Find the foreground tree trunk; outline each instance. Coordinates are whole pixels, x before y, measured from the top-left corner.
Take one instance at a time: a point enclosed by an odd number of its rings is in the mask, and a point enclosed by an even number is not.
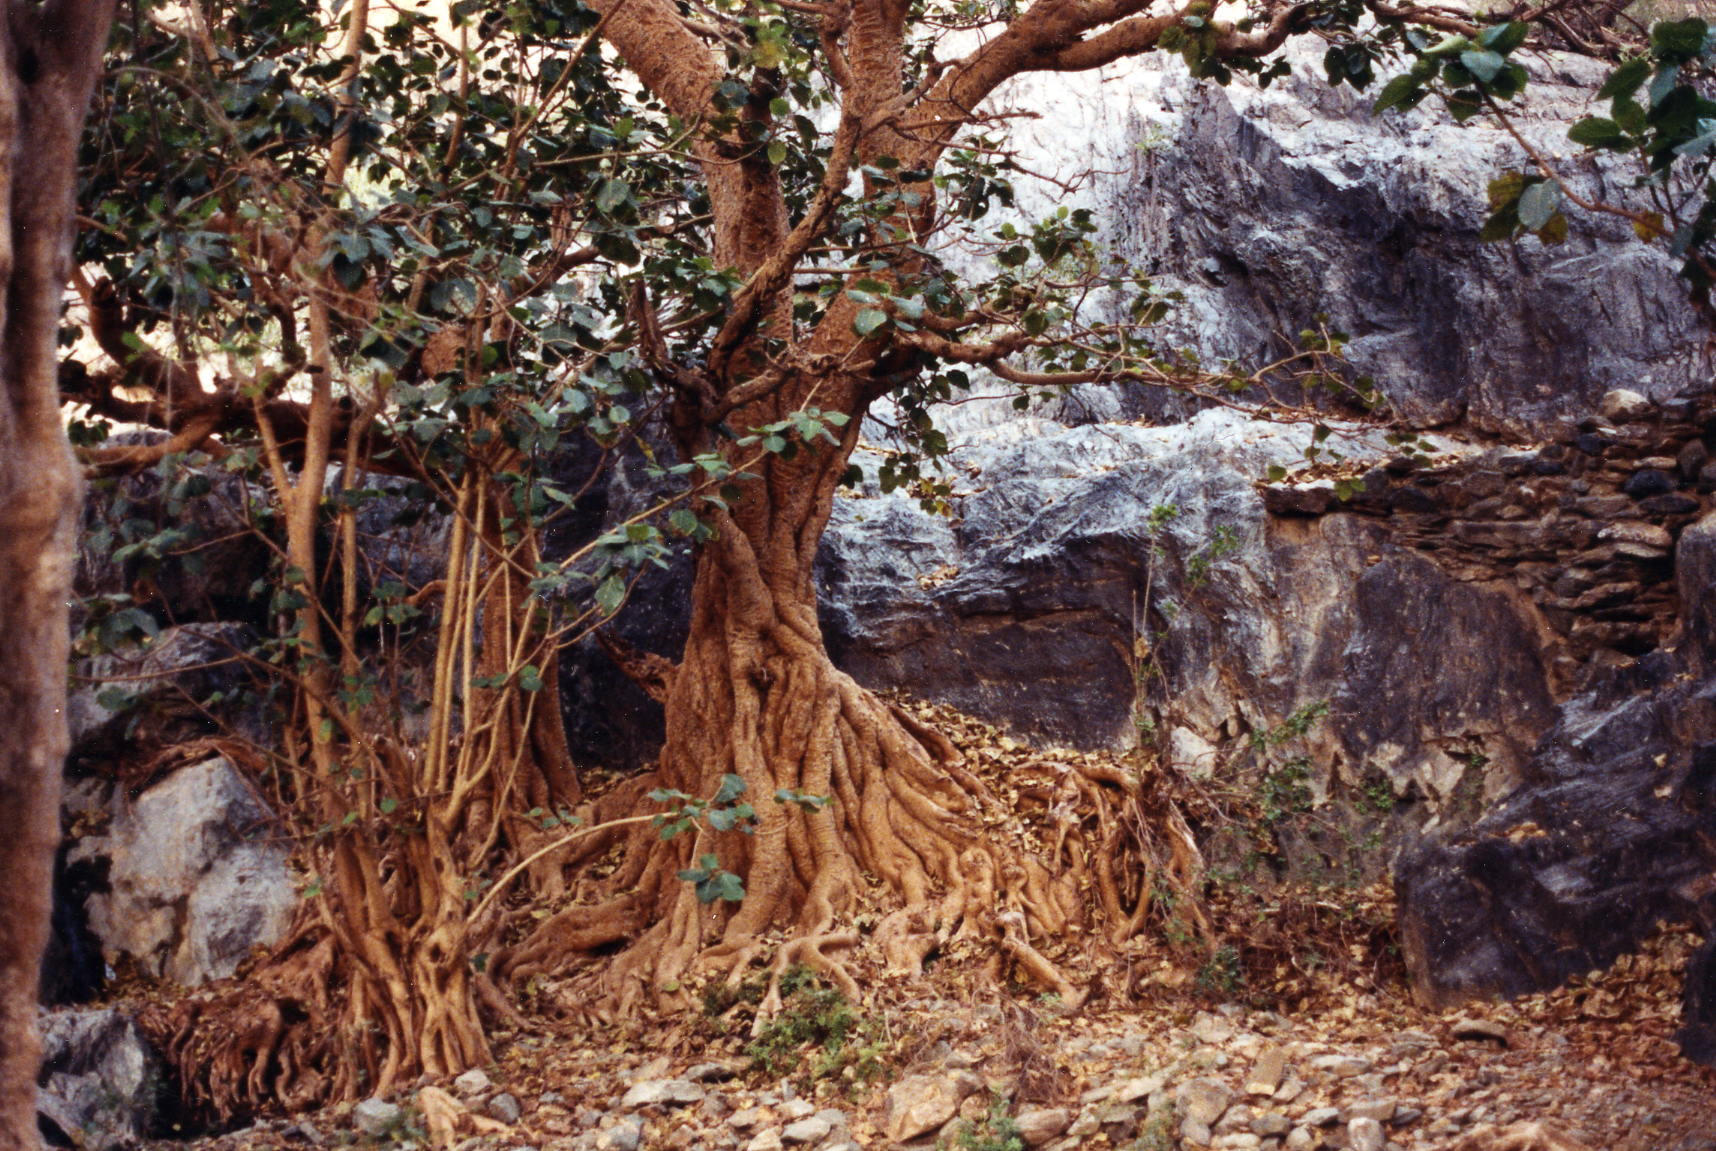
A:
[[[757,816],[754,834],[715,831],[708,823],[664,843],[648,824],[632,830],[621,867],[586,890],[593,896],[551,917],[496,963],[500,974],[514,984],[564,967],[576,954],[630,944],[592,975],[603,988],[598,1015],[681,998],[685,978],[737,979],[755,962],[766,959],[771,976],[761,1013],[778,1006],[778,977],[794,965],[809,966],[853,999],[860,993],[841,955],[863,944],[877,949],[890,973],[914,977],[931,954],[956,938],[988,941],[997,979],[1008,969],[1076,1005],[1087,991],[1039,948],[1080,932],[1098,953],[1119,946],[1144,927],[1159,891],[1172,891],[1195,918],[1202,863],[1189,831],[1158,775],[1092,776],[1082,765],[1067,765],[1054,800],[1081,817],[1048,852],[1034,853],[989,830],[1012,818],[948,739],[834,668],[821,637],[813,578],[816,551],[857,440],[856,418],[834,444],[816,439],[783,456],[733,460],[751,473],[728,510],[715,513],[716,535],[698,550],[689,638],[678,665],[629,668],[665,704],[666,740],[656,772],[603,798],[594,818],[635,815],[644,792],[660,787],[707,799],[729,773],[741,777]],[[761,426],[818,402],[860,411],[868,378],[805,378],[738,416],[740,427]],[[745,882],[742,903],[704,902],[679,874],[710,855]],[[828,799],[826,806],[774,801],[781,791]],[[868,937],[855,927],[859,911],[879,916]],[[611,839],[592,843],[572,864],[612,846]]]
[[[78,140],[109,24],[112,4],[98,0],[30,5],[12,0],[0,25],[0,243],[0,556],[0,633],[7,645],[0,667],[0,873],[0,1123],[0,1146],[22,1148],[36,1145],[35,1094],[39,1055],[35,1027],[38,968],[50,921],[52,856],[59,837],[59,780],[67,743],[64,714],[70,589],[76,513],[81,487],[58,409],[56,339],[63,290],[67,280]]]

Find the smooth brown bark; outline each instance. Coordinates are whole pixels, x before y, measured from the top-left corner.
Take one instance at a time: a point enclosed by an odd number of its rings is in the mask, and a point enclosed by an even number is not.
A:
[[[72,558],[80,482],[59,416],[55,338],[68,274],[78,141],[111,18],[111,4],[102,0],[35,5],[12,0],[0,29],[0,239],[0,552],[0,634],[6,646],[0,664],[0,897],[0,1146],[22,1149],[36,1144],[35,1089],[39,1051],[34,1029],[39,965],[50,913],[52,855],[58,839],[59,777],[68,742],[64,714]]]

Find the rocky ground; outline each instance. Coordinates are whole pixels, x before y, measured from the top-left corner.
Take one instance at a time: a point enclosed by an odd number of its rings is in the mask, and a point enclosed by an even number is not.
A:
[[[1039,998],[965,997],[920,998],[864,1012],[840,1051],[813,1039],[763,1071],[748,1034],[721,1036],[701,1025],[604,1042],[599,1035],[513,1034],[495,1067],[401,1096],[298,1118],[268,1120],[222,1137],[149,1146],[219,1151],[330,1146],[458,1147],[466,1151],[636,1151],[641,1148],[847,1151],[854,1147],[1015,1151],[1019,1148],[1245,1149],[1554,1148],[1554,1142],[1509,1142],[1499,1132],[1532,1123],[1590,1149],[1677,1151],[1716,1148],[1716,1075],[1680,1060],[1670,1039],[1679,1015],[1675,976],[1693,940],[1675,930],[1604,975],[1544,996],[1462,1012],[1430,1013],[1415,1008],[1391,988],[1377,994],[1328,983],[1315,1010],[1290,1016],[1228,1002],[1200,1008],[1196,994],[1171,997],[1146,1010],[1065,1012]]]
[[[758,1023],[754,1010],[762,988],[690,988],[688,1012],[611,1029],[578,1020],[575,1000],[547,985],[525,1001],[528,1025],[498,1036],[496,1064],[449,1081],[306,1116],[263,1118],[239,1132],[146,1144],[155,1151],[260,1151],[341,1146],[510,1151],[762,1151],[878,1148],[950,1151],[1252,1149],[1263,1151],[1458,1149],[1465,1151],[1716,1151],[1716,1073],[1682,1060],[1672,1038],[1681,1021],[1680,976],[1698,938],[1680,927],[1660,931],[1641,952],[1548,994],[1439,1012],[1412,1003],[1391,935],[1387,889],[1378,885],[1264,890],[1219,882],[1211,905],[1219,946],[1144,938],[1110,970],[1079,969],[1079,940],[1048,951],[1099,993],[1080,1009],[996,976],[982,947],[950,948],[920,981],[891,978],[853,958],[865,1002],[850,1004],[805,974],[787,990],[781,1014]],[[1074,752],[1034,750],[952,710],[903,703],[954,736],[971,764],[993,786],[1026,792]],[[1050,816],[1025,805],[1000,833],[1031,840]],[[1124,756],[1081,753],[1135,769]],[[1188,808],[1214,799],[1185,794]]]

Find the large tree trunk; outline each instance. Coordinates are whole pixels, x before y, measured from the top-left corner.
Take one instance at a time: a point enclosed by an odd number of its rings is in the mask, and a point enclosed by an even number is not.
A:
[[[0,257],[0,580],[0,634],[6,646],[0,667],[0,932],[0,1146],[20,1149],[36,1145],[35,1091],[39,1050],[34,1030],[39,962],[48,932],[53,854],[59,837],[59,780],[67,743],[64,713],[72,558],[80,482],[59,415],[56,344],[62,293],[67,280],[78,140],[109,24],[110,2],[29,5],[13,1],[0,27]]]
[[[700,828],[664,843],[648,825],[632,832],[624,864],[599,886],[601,897],[562,910],[499,961],[500,972],[514,983],[563,966],[569,954],[629,943],[600,973],[610,1011],[682,995],[687,975],[733,978],[765,957],[776,978],[793,964],[806,964],[854,998],[859,994],[838,953],[861,944],[855,912],[872,911],[880,918],[869,940],[895,974],[916,975],[926,957],[951,939],[970,937],[993,943],[995,962],[1075,1003],[1084,993],[1038,946],[1099,923],[1095,946],[1116,946],[1143,928],[1157,886],[1189,894],[1201,865],[1184,823],[1156,780],[1139,777],[1090,778],[1068,765],[1061,800],[1089,821],[1040,854],[989,833],[1009,816],[945,737],[862,687],[833,665],[821,639],[813,579],[816,551],[858,434],[854,418],[837,445],[815,444],[755,463],[730,511],[715,515],[718,534],[698,551],[690,634],[681,663],[655,680],[666,710],[666,740],[657,771],[615,797],[597,816],[635,812],[640,793],[656,786],[707,799],[727,773],[740,776],[758,816],[754,834]],[[710,853],[746,884],[743,902],[704,904],[678,873]],[[740,421],[754,427],[804,405],[808,388]],[[819,810],[773,800],[782,789],[832,800]],[[778,1003],[772,983],[763,1011]]]

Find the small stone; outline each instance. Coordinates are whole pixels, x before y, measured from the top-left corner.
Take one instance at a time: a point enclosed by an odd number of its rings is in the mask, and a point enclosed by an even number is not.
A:
[[[1643,468],[1633,474],[1622,487],[1623,493],[1635,499],[1642,499],[1674,491],[1678,485],[1675,477],[1666,471],[1655,468]]]
[[[696,1083],[704,1083],[724,1081],[733,1077],[735,1070],[725,1064],[717,1062],[707,1062],[694,1065],[685,1071],[681,1078]]]
[[[1691,514],[1698,511],[1701,505],[1697,499],[1679,492],[1674,492],[1647,498],[1639,502],[1639,509],[1649,514],[1666,516]]]
[[[1283,516],[1320,516],[1328,512],[1336,501],[1332,481],[1299,486],[1267,485],[1260,488],[1266,510],[1273,514]]]
[[[1338,1054],[1330,1054],[1314,1058],[1311,1062],[1311,1068],[1337,1078],[1348,1078],[1361,1075],[1371,1070],[1373,1065],[1370,1060],[1358,1056]]]
[[[1397,1109],[1397,1102],[1391,1099],[1367,1100],[1350,1105],[1347,1109],[1347,1114],[1353,1118],[1370,1118],[1385,1123],[1392,1119]]]
[[[1284,1140],[1284,1148],[1288,1151],[1309,1151],[1317,1145],[1317,1138],[1306,1126],[1295,1127]]]
[[[1067,1130],[1072,1120],[1071,1112],[1064,1108],[1026,1108],[1021,1111],[1014,1121],[1018,1129],[1020,1138],[1028,1147],[1037,1147],[1059,1136]]]
[[[284,1139],[301,1141],[314,1146],[322,1146],[325,1140],[320,1131],[308,1121],[302,1120],[283,1129],[282,1134]]]
[[[983,1081],[973,1072],[962,1070],[950,1075],[916,1075],[904,1077],[887,1091],[885,1130],[888,1138],[896,1142],[904,1142],[939,1128],[954,1117],[964,1099],[983,1087]]]
[[[1405,1126],[1415,1122],[1422,1117],[1424,1113],[1422,1109],[1414,1107],[1402,1107],[1397,1109],[1389,1121],[1391,1126]]]
[[[816,1110],[814,1105],[804,1099],[792,1099],[783,1103],[778,1109],[781,1117],[789,1122],[799,1120],[814,1114]]]
[[[1272,1046],[1260,1053],[1244,1088],[1249,1095],[1270,1096],[1279,1088],[1285,1071],[1287,1057],[1284,1048]]]
[[[1219,1151],[1248,1151],[1261,1147],[1262,1141],[1258,1135],[1247,1132],[1220,1135],[1214,1138],[1211,1146]]]
[[[1599,410],[1606,419],[1618,423],[1622,423],[1649,418],[1655,406],[1649,398],[1631,389],[1617,388],[1606,392],[1600,401]]]
[[[384,1137],[402,1122],[404,1114],[399,1106],[379,1098],[370,1098],[356,1105],[351,1112],[354,1124],[360,1132],[374,1138]]]
[[[780,1141],[787,1144],[816,1144],[828,1137],[833,1132],[833,1124],[822,1116],[814,1114],[789,1124],[781,1131]]]
[[[1676,458],[1676,468],[1683,479],[1688,482],[1696,481],[1700,473],[1710,458],[1709,450],[1701,440],[1694,439],[1688,442],[1680,450]]]
[[[624,1121],[600,1133],[596,1140],[597,1151],[638,1151],[642,1144],[643,1136],[643,1127],[640,1122]]]
[[[1340,1112],[1338,1108],[1332,1107],[1320,1107],[1307,1112],[1301,1119],[1302,1125],[1310,1127],[1321,1127],[1333,1125],[1340,1119]]]
[[[496,1095],[488,1101],[487,1110],[490,1116],[499,1121],[509,1125],[517,1123],[523,1115],[520,1101],[510,1093],[504,1092]]]
[[[1121,1103],[1129,1103],[1149,1096],[1162,1088],[1166,1082],[1166,1076],[1162,1074],[1154,1074],[1125,1081],[1113,1088],[1110,1097],[1115,1101]]]
[[[453,1082],[454,1091],[461,1097],[468,1098],[485,1094],[492,1089],[493,1083],[489,1076],[480,1068],[473,1068],[457,1076]]]
[[[751,1139],[745,1146],[745,1151],[782,1151],[783,1145],[783,1139],[780,1132],[772,1129],[760,1133]]]
[[[1228,1109],[1234,1097],[1225,1084],[1218,1080],[1209,1078],[1195,1078],[1181,1084],[1176,1092],[1184,1117],[1198,1125],[1213,1126]]]
[[[734,1112],[727,1120],[727,1126],[739,1131],[746,1131],[756,1126],[763,1119],[763,1111],[757,1107],[748,1107]]]
[[[1072,1138],[1081,1139],[1095,1134],[1101,1129],[1102,1123],[1096,1112],[1088,1110],[1080,1113],[1068,1128],[1067,1135]]]
[[[1610,524],[1598,532],[1598,539],[1607,542],[1637,545],[1649,548],[1666,550],[1672,546],[1673,538],[1667,530],[1659,525],[1647,522],[1633,520]]]
[[[1275,1112],[1270,1112],[1258,1116],[1253,1119],[1250,1125],[1252,1131],[1261,1136],[1278,1136],[1287,1134],[1291,1129],[1293,1125],[1285,1116]]]
[[[1377,1120],[1369,1118],[1355,1118],[1349,1122],[1347,1129],[1348,1145],[1352,1151],[1384,1151],[1386,1141],[1381,1124]]]
[[[1180,1136],[1183,1141],[1195,1146],[1206,1147],[1212,1142],[1213,1136],[1208,1125],[1187,1118],[1183,1120],[1180,1126]]]
[[[1457,1039],[1475,1041],[1493,1041],[1504,1047],[1510,1046],[1509,1034],[1504,1026],[1493,1021],[1479,1018],[1463,1018],[1455,1020],[1451,1028],[1451,1035]]]
[[[619,1105],[623,1109],[630,1110],[650,1105],[686,1105],[701,1102],[707,1091],[700,1085],[684,1079],[652,1079],[639,1082],[630,1088],[622,1098]]]
[[[554,1091],[548,1091],[542,1093],[539,1097],[538,1102],[540,1106],[547,1106],[564,1105],[566,1101],[564,1097],[561,1093]]]

